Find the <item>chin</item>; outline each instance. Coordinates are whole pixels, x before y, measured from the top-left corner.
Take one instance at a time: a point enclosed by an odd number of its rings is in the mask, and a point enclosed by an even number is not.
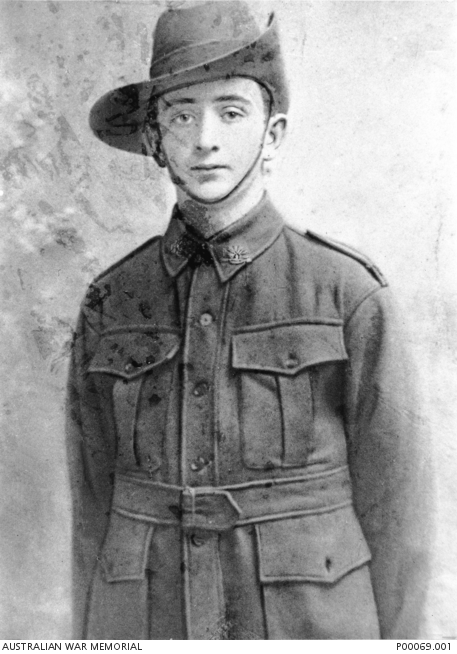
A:
[[[188,195],[189,195],[196,200],[206,203],[214,203],[223,199],[233,191],[235,187],[229,186],[215,185],[211,188],[208,184],[207,188],[200,186],[196,187],[194,186],[190,186],[185,189]]]

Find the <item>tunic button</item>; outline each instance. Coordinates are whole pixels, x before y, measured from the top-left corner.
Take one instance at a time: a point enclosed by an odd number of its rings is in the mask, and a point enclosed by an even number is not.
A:
[[[125,366],[125,372],[130,373],[133,371],[134,367],[131,363],[127,363]]]
[[[200,319],[199,321],[202,326],[209,326],[213,321],[213,317],[210,313],[206,312],[201,314]]]
[[[190,464],[191,471],[198,472],[204,469],[210,462],[210,461],[201,456],[194,461]]]
[[[208,383],[204,381],[197,383],[194,388],[193,393],[194,396],[199,397],[206,395],[208,391],[209,387]]]
[[[299,365],[299,361],[297,357],[293,354],[290,354],[288,359],[286,360],[285,364],[287,368],[291,369],[295,368]]]
[[[194,545],[196,547],[200,547],[205,544],[205,540],[204,538],[200,536],[192,535],[190,539],[193,546]]]

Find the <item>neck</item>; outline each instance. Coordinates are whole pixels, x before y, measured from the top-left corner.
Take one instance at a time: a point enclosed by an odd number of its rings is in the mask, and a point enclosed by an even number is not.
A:
[[[264,184],[262,175],[258,175],[247,184],[243,184],[227,197],[220,201],[210,204],[201,203],[197,200],[188,196],[183,189],[177,187],[177,201],[185,222],[191,226],[205,238],[209,238],[216,233],[222,230],[243,217],[260,202],[264,191]]]

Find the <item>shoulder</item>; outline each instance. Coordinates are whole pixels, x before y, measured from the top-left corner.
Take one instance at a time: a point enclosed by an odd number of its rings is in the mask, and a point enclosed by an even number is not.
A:
[[[347,321],[360,304],[369,296],[387,288],[387,282],[377,267],[366,255],[351,247],[310,231],[302,232],[287,224],[284,231],[285,245],[282,251],[287,259],[287,277],[295,282],[301,297],[307,297],[316,308],[316,312],[331,314],[336,313],[343,321]]]
[[[382,286],[387,286],[388,284],[386,279],[380,270],[370,258],[363,253],[353,247],[336,240],[322,236],[310,230],[307,230],[304,236],[309,239],[325,247],[351,258],[363,266],[375,279]]]
[[[351,272],[357,276],[366,277],[367,273],[375,283],[381,287],[387,287],[388,283],[382,272],[370,258],[362,252],[351,246],[334,239],[316,233],[316,232],[309,230],[303,232],[287,223],[287,230],[292,238],[301,241],[301,246],[306,249],[306,254],[315,260],[318,267],[327,264],[332,270],[336,269],[339,274],[346,272]]]
[[[94,278],[92,285],[107,282],[115,277],[128,271],[132,272],[144,263],[153,264],[154,260],[160,258],[160,248],[161,236],[155,236],[139,246],[117,261]]]
[[[126,316],[136,316],[138,307],[145,305],[144,295],[152,296],[161,285],[163,266],[161,259],[160,244],[163,238],[159,236],[147,241],[105,270],[94,279],[88,288],[82,304],[82,312],[86,319],[96,330],[101,331],[107,327],[118,324],[126,320]]]

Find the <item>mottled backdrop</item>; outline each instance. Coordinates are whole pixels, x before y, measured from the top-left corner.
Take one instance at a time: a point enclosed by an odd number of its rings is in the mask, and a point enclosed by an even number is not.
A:
[[[2,374],[0,402],[3,422],[1,445],[1,596],[0,638],[52,638],[69,636],[69,496],[65,466],[63,404],[70,341],[79,303],[90,278],[149,237],[165,229],[174,195],[165,173],[147,159],[112,150],[94,139],[86,119],[92,103],[110,88],[147,77],[152,27],[166,2],[40,1],[1,2],[0,63],[0,170],[1,174]],[[419,360],[424,397],[424,413],[429,419],[437,481],[435,568],[429,595],[429,617],[422,636],[457,636],[457,542],[456,345],[457,271],[454,263],[456,243],[451,175],[456,156],[451,127],[455,53],[454,4],[449,2],[311,2],[283,1],[275,6],[280,19],[293,93],[290,134],[281,160],[271,175],[270,186],[276,202],[293,223],[348,241],[373,257],[388,277],[408,317],[410,339]]]

